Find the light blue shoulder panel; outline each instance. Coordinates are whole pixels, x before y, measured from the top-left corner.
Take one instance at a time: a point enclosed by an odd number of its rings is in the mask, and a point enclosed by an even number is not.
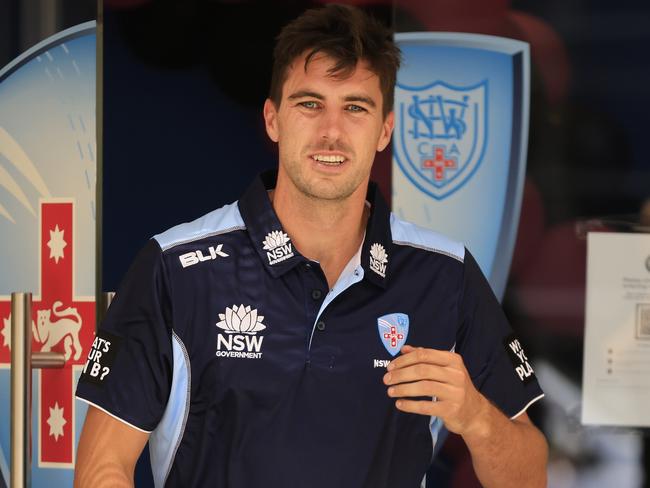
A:
[[[404,245],[446,255],[462,262],[464,261],[465,252],[465,248],[463,244],[452,240],[443,235],[409,222],[402,220],[392,213],[390,220],[393,243],[399,245]]]
[[[235,202],[213,211],[191,222],[180,224],[164,232],[153,237],[159,244],[162,250],[165,251],[177,245],[190,242],[214,235],[223,234],[237,230],[241,230],[245,229],[245,225],[240,213],[237,202]]]
[[[189,411],[191,382],[191,373],[188,355],[181,339],[173,332],[172,337],[173,361],[173,373],[170,393],[167,405],[163,416],[155,430],[150,434],[149,446],[152,472],[156,488],[164,486],[183,435]]]

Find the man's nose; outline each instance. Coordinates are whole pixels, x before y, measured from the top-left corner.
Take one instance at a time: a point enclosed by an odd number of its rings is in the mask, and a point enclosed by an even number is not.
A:
[[[319,129],[320,133],[319,136],[330,141],[337,141],[341,136],[343,132],[343,117],[339,110],[324,110],[321,117]]]

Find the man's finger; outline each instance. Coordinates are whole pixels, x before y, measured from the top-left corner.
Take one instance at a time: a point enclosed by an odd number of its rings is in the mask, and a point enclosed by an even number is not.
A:
[[[457,384],[464,379],[462,372],[456,369],[450,367],[424,363],[419,363],[390,371],[385,374],[383,380],[386,385],[395,385],[400,383],[413,382],[423,380],[428,380],[437,381],[443,383],[450,383]]]
[[[435,364],[441,366],[457,366],[463,363],[459,355],[452,352],[433,349],[421,348],[414,348],[411,346],[404,346],[402,349],[402,355],[396,358],[389,363],[387,370],[390,371],[400,368],[419,363],[424,363]]]
[[[444,405],[439,402],[420,400],[422,401],[398,399],[395,404],[397,409],[404,412],[430,416],[441,417],[444,410]]]
[[[423,380],[411,383],[407,383],[389,387],[388,390],[388,395],[395,398],[412,397],[435,397],[438,399],[443,400],[452,397],[455,392],[455,387],[434,381]]]

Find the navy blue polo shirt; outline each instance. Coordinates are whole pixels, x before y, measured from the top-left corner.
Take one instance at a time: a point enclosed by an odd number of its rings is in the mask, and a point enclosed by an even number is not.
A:
[[[455,351],[462,355],[475,386],[510,418],[516,416],[543,395],[524,352],[473,257],[460,244],[391,215],[374,184],[370,184],[367,197],[371,210],[363,244],[331,290],[319,264],[303,257],[282,228],[266,193],[275,183],[275,173],[258,178],[238,201],[156,236],[143,248],[128,272],[98,332],[77,389],[78,397],[137,429],[151,434],[149,442],[155,486],[254,488],[322,487],[417,488],[430,465],[441,424],[439,419],[397,411],[382,380],[385,368],[403,344]]]

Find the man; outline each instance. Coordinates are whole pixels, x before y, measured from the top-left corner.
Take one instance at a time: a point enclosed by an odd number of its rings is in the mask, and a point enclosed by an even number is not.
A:
[[[279,146],[279,171],[257,179],[238,202],[155,236],[139,255],[123,283],[96,338],[78,388],[77,396],[91,404],[79,445],[76,486],[130,486],[134,463],[148,440],[156,486],[414,488],[420,486],[430,462],[441,426],[461,435],[469,447],[477,474],[484,486],[545,486],[546,443],[524,410],[543,395],[531,371],[518,375],[515,361],[525,358],[475,261],[462,245],[391,216],[369,176],[375,153],[387,147],[393,127],[392,96],[400,54],[387,31],[355,8],[332,5],[307,12],[286,27],[278,37],[270,97],[263,106],[267,133]]]

